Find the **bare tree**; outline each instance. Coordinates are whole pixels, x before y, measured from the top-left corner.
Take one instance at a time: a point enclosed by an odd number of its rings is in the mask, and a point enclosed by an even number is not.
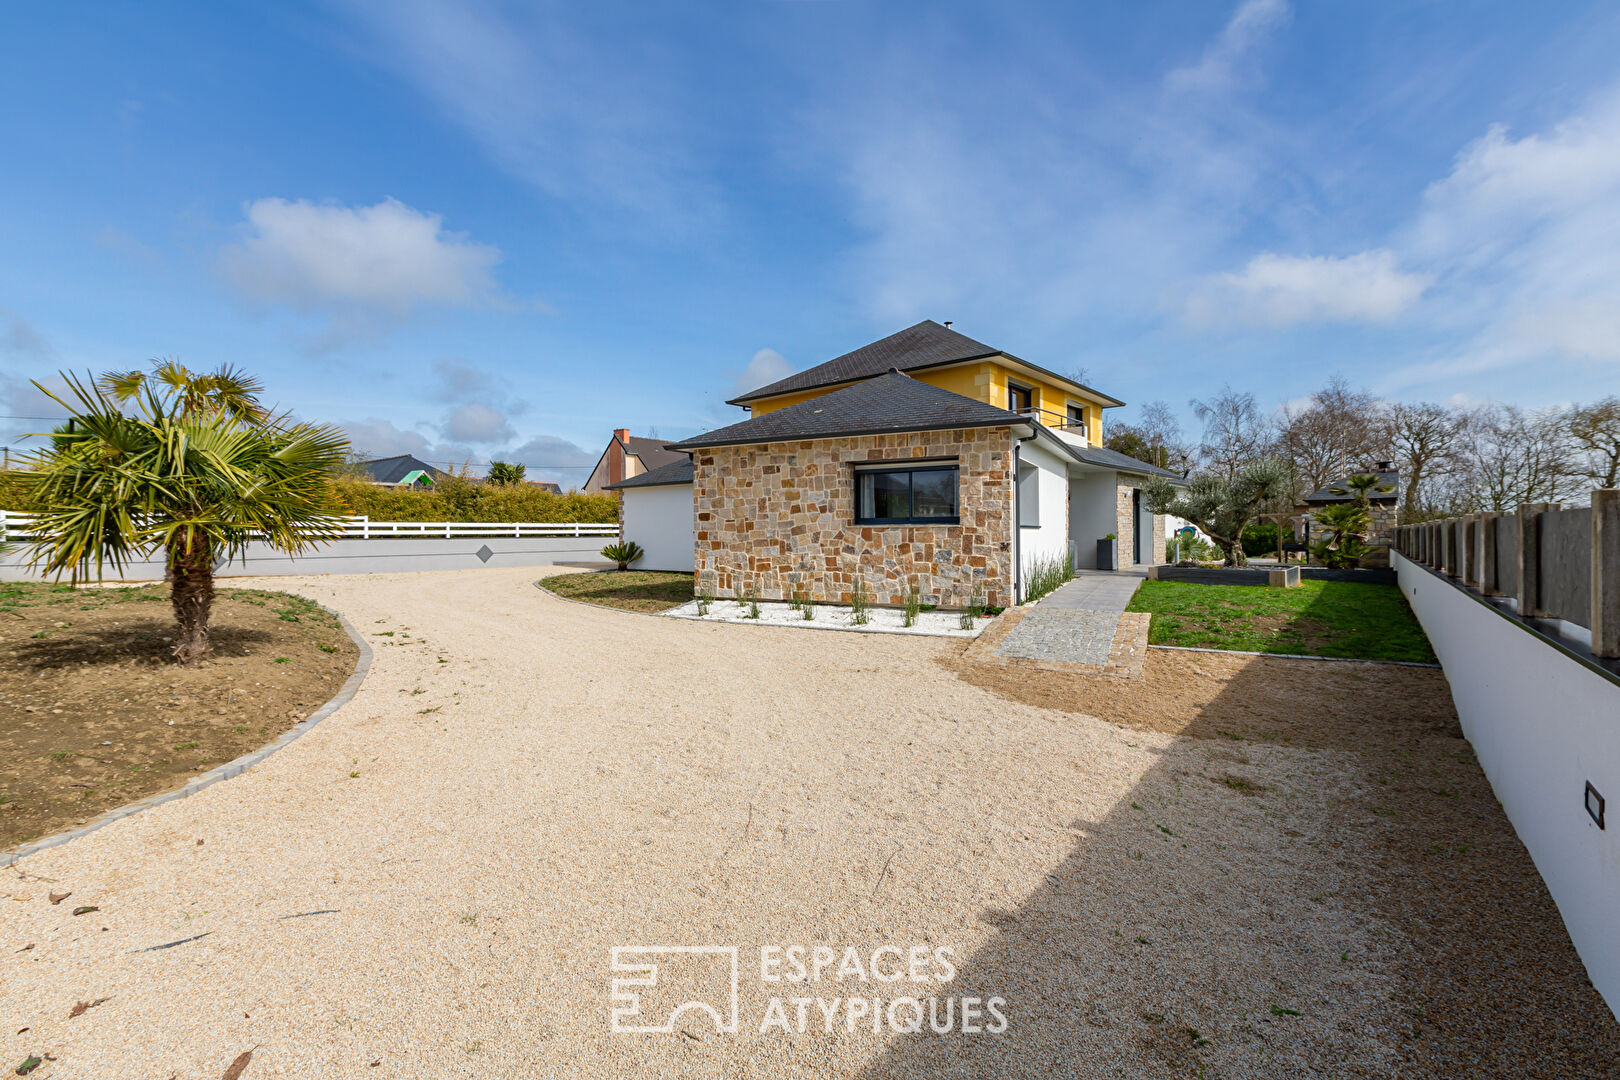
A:
[[[1324,388],[1314,393],[1304,407],[1284,406],[1277,446],[1293,467],[1296,480],[1306,492],[1318,490],[1341,476],[1366,468],[1371,462],[1384,456],[1389,440],[1380,403],[1370,392],[1353,389],[1342,376],[1334,376]]]
[[[1203,438],[1198,452],[1209,469],[1230,484],[1245,464],[1265,455],[1271,443],[1269,428],[1251,393],[1239,393],[1226,386],[1218,396],[1205,400],[1192,399],[1190,405],[1198,419],[1204,424]]]
[[[1142,406],[1140,423],[1110,423],[1104,443],[1106,448],[1171,471],[1184,472],[1190,467],[1191,451],[1183,444],[1179,421],[1166,403],[1155,401]]]
[[[1620,397],[1611,396],[1588,406],[1577,406],[1567,414],[1568,429],[1578,455],[1573,468],[1576,473],[1602,488],[1620,487]]]
[[[1396,402],[1389,407],[1386,414],[1387,429],[1392,453],[1405,482],[1403,499],[1405,513],[1414,520],[1426,513],[1425,495],[1434,496],[1424,488],[1425,483],[1456,475],[1466,462],[1468,414],[1437,403],[1409,403]]]
[[[1467,480],[1462,493],[1469,510],[1510,511],[1522,503],[1556,501],[1577,490],[1572,443],[1564,415],[1556,410],[1529,411],[1508,404],[1489,407],[1476,414],[1468,447]]]

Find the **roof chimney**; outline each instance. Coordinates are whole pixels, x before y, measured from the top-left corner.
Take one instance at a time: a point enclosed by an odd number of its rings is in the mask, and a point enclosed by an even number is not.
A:
[[[947,320],[943,322],[943,326],[947,329],[950,329],[952,325],[952,320]]]
[[[627,443],[629,433],[629,429],[615,429],[614,434],[615,440],[622,443]]]

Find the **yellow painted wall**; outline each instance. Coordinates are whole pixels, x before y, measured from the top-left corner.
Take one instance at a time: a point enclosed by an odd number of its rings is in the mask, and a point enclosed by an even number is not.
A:
[[[909,373],[917,380],[954,393],[1003,408],[1007,406],[1008,380],[1030,387],[1033,406],[1061,416],[1067,416],[1067,405],[1072,403],[1084,406],[1087,411],[1087,437],[1091,445],[1102,445],[1102,408],[1100,404],[1070,392],[1064,388],[994,361],[981,361]],[[756,417],[827,394],[843,386],[829,386],[763,399],[750,403],[751,415]],[[1052,427],[1057,417],[1042,417]]]

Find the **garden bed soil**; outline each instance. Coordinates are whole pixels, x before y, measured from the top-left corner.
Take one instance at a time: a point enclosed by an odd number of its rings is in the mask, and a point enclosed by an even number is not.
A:
[[[628,570],[624,571],[609,570],[592,572],[555,574],[537,583],[543,588],[565,598],[625,610],[648,612],[663,612],[691,601],[694,594],[693,575],[689,573]]]
[[[169,658],[175,632],[167,588],[80,588],[34,583],[0,584],[0,852],[66,830],[127,803],[180,786],[194,776],[266,744],[309,715],[336,693],[354,669],[358,651],[335,617],[308,600],[270,591],[223,589],[216,595],[211,622],[214,656],[196,668],[181,668]]]

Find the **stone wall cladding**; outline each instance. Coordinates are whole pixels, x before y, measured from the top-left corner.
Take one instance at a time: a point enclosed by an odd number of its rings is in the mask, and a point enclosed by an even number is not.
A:
[[[872,604],[899,605],[913,585],[924,602],[952,608],[965,607],[977,593],[989,606],[1011,605],[1013,580],[1011,530],[1014,522],[1015,446],[1009,427],[836,438],[702,449],[694,452],[694,499],[697,587],[721,597],[746,597],[752,589],[760,599],[789,600],[798,589],[814,602],[848,604],[858,575]],[[855,525],[854,466],[862,462],[955,459],[960,466],[959,525]]]
[[[1133,485],[1122,479],[1116,483],[1116,525],[1119,565],[1126,566],[1131,565],[1134,552],[1134,544],[1135,522],[1132,498]]]

